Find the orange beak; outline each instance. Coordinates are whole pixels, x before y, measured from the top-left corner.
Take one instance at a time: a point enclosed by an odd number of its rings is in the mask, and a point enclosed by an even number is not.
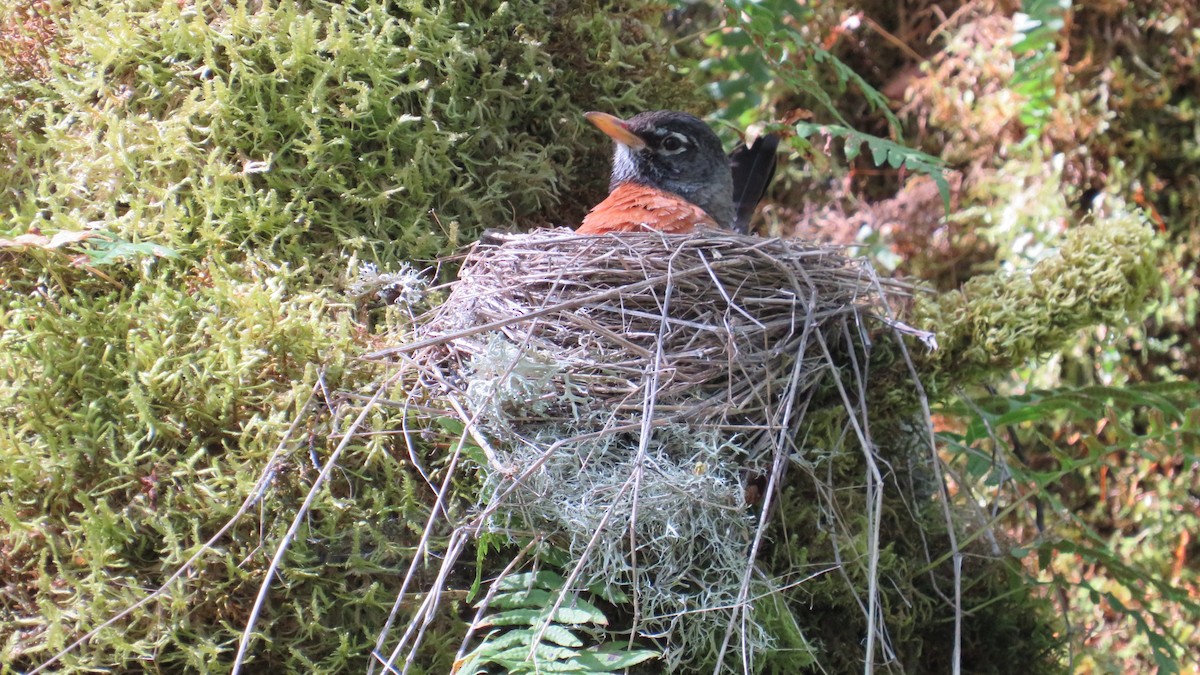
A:
[[[634,150],[643,150],[646,146],[645,141],[629,129],[626,122],[615,116],[600,112],[586,112],[585,116],[591,123],[615,141]]]

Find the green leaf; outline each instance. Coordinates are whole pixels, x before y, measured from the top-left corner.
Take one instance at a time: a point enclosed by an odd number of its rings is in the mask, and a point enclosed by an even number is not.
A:
[[[509,575],[497,581],[495,586],[502,591],[517,591],[538,588],[548,590],[557,590],[562,588],[566,580],[560,575],[552,571],[546,570],[541,570],[536,572],[522,573]]]
[[[661,653],[656,651],[643,649],[630,649],[627,644],[608,643],[597,648],[588,650],[579,655],[575,660],[585,666],[594,670],[611,671],[627,668],[661,657]]]
[[[1166,639],[1161,632],[1157,630],[1146,621],[1142,611],[1128,607],[1113,593],[1105,592],[1100,594],[1115,608],[1125,616],[1133,619],[1138,631],[1147,639],[1159,673],[1175,674],[1180,672],[1179,656],[1176,650],[1187,649],[1184,645]]]
[[[178,252],[168,247],[148,242],[135,243],[113,238],[98,238],[92,239],[86,254],[90,265],[96,266],[110,265],[143,257],[155,257],[173,259],[181,258]]]
[[[527,649],[532,643],[541,628],[534,628],[510,630],[497,637],[488,639],[487,643],[490,648],[497,650],[506,649],[518,645],[524,645]],[[583,641],[569,630],[564,627],[552,624],[546,627],[542,635],[545,640],[557,645],[567,647],[584,647]]]
[[[544,541],[538,545],[536,558],[547,565],[561,569],[565,568],[569,564],[571,559],[569,554],[564,550]]]
[[[609,621],[598,608],[582,598],[567,598],[562,601],[568,604],[558,610],[552,620],[547,617],[551,608],[559,599],[566,580],[559,574],[548,569],[511,575],[495,582],[497,590],[489,605],[502,611],[485,616],[475,627],[519,626],[504,632],[493,630],[462,662],[462,668],[470,667],[479,672],[488,664],[504,668],[510,673],[588,673],[598,675],[614,673],[661,656],[657,651],[630,647],[624,644],[612,643],[585,648],[585,640],[563,624],[606,626]],[[613,599],[623,597],[623,592],[614,587]],[[597,595],[604,595],[605,587],[593,589]]]
[[[568,629],[562,626],[552,624],[547,626],[542,633],[542,638],[557,645],[565,647],[583,647],[584,643],[581,639]]]
[[[486,616],[477,625],[484,626],[519,625],[533,625],[546,618],[547,608],[532,609],[521,607]],[[575,625],[593,624],[602,626],[607,624],[607,618],[599,610],[574,607],[560,607],[553,617],[554,621],[566,624]]]
[[[950,404],[946,409],[953,414],[978,420],[985,418],[993,428],[1009,424],[1050,421],[1063,412],[1073,413],[1081,418],[1096,419],[1104,417],[1109,406],[1121,411],[1127,411],[1140,406],[1159,411],[1171,420],[1182,421],[1187,416],[1179,404],[1196,397],[1200,390],[1200,385],[1189,382],[1134,384],[1117,387],[1099,385],[1076,388],[1062,388],[1050,390],[1035,390],[1022,395],[984,397],[974,401],[972,405]],[[977,440],[985,436],[968,432],[968,440]]]
[[[833,124],[816,124],[804,122],[797,122],[794,127],[799,137],[806,138],[818,134],[833,138],[844,138],[844,150],[847,160],[853,160],[860,152],[861,147],[864,143],[871,151],[872,159],[876,166],[888,165],[894,168],[904,167],[929,176],[933,179],[938,188],[946,213],[950,211],[950,185],[943,172],[945,163],[940,159],[889,140],[862,133],[845,126]]]
[[[892,132],[898,135],[901,128],[899,121],[891,110],[888,99],[880,92],[871,85],[858,73],[832,54],[816,45],[811,45],[815,61],[833,68],[843,86],[848,83],[853,83],[874,110],[883,114]]]
[[[588,591],[594,595],[599,597],[612,604],[618,605],[627,604],[630,600],[628,595],[618,586],[614,584],[608,584],[596,583],[588,587]]]
[[[440,417],[435,420],[436,424],[448,433],[457,436],[461,436],[465,430],[465,425],[462,421],[455,418],[447,417]]]
[[[539,608],[539,611],[548,612],[558,599],[560,593],[539,589],[531,589],[522,591],[498,593],[489,604],[502,609],[515,608]],[[582,598],[565,597],[552,620],[570,624],[586,624],[607,625],[607,619],[601,610]]]
[[[505,662],[519,664],[528,662],[532,652],[533,657],[539,660],[552,661],[563,660],[577,656],[580,652],[574,649],[539,643],[532,649],[527,645],[522,645],[511,648],[498,653],[491,659],[500,664]],[[542,667],[546,664],[538,664]]]
[[[1038,570],[1045,571],[1049,569],[1052,562],[1054,550],[1049,547],[1040,547],[1038,550]]]
[[[521,608],[522,609],[513,609],[483,617],[477,625],[478,627],[499,626],[524,625],[533,625],[543,618],[544,614],[541,610]]]
[[[478,539],[476,551],[476,563],[475,578],[468,592],[466,599],[468,603],[474,602],[479,592],[482,589],[484,564],[489,550],[498,550],[499,546],[492,546],[493,542],[501,542],[506,541],[504,537],[500,535],[491,533],[483,533]]]

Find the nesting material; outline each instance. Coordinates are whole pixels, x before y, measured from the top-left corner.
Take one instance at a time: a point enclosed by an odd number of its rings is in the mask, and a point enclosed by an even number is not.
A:
[[[581,237],[564,230],[544,230],[532,234],[488,237],[469,254],[449,298],[424,327],[420,362],[437,364],[444,373],[466,376],[462,393],[481,415],[479,422],[495,431],[560,424],[575,428],[595,417],[602,423],[587,430],[640,424],[649,405],[655,426],[679,423],[759,436],[787,423],[788,403],[795,404],[827,366],[816,335],[840,342],[845,318],[853,319],[851,329],[860,332],[860,318],[881,307],[884,287],[865,260],[844,257],[842,248],[713,232],[682,236],[648,233]]]
[[[487,455],[479,527],[511,533],[515,541],[538,535],[569,555],[574,590],[602,584],[634,597],[633,631],[655,636],[676,660],[734,645],[750,653],[770,646],[768,636],[754,621],[750,599],[769,589],[769,582],[753,574],[753,554],[763,519],[761,505],[747,502],[746,482],[800,458],[806,412],[816,400],[838,400],[837,388],[828,376],[841,354],[867,345],[870,320],[887,315],[884,295],[902,290],[879,280],[865,261],[844,256],[841,248],[715,232],[678,236],[647,233],[581,237],[565,230],[544,230],[525,235],[492,235],[470,251],[446,302],[424,323],[419,341],[405,348],[419,367],[429,400],[445,400]],[[746,610],[751,620],[732,621],[734,611]]]

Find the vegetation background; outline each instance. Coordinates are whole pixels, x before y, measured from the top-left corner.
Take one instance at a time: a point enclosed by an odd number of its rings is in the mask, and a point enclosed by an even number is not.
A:
[[[580,117],[583,110],[691,109],[738,129],[787,131],[790,144],[759,231],[858,244],[883,268],[936,290],[914,315],[943,321],[945,363],[963,378],[935,377],[936,418],[949,484],[1003,533],[1008,566],[978,609],[1018,607],[977,635],[968,672],[1007,672],[1017,651],[1049,672],[1179,672],[1195,668],[1200,645],[1200,470],[1196,462],[1200,292],[1195,267],[1200,244],[1200,9],[1190,0],[810,2],[779,0],[708,2],[252,2],[4,0],[0,12],[0,672],[27,671],[160,586],[215,535],[222,535],[163,595],[66,656],[55,669],[201,672],[228,667],[273,552],[322,464],[380,376],[378,366],[355,357],[391,343],[413,318],[375,293],[475,239],[482,230],[574,223],[605,190],[608,145]],[[445,436],[430,432],[415,449],[395,433],[407,420],[380,407],[345,453],[286,556],[250,662],[256,672],[363,670],[432,506],[424,470],[436,474]],[[439,618],[421,656],[424,672],[448,672],[468,611]],[[936,621],[914,616],[911,640],[929,653],[911,662],[944,673]],[[251,516],[222,529],[252,496]]]

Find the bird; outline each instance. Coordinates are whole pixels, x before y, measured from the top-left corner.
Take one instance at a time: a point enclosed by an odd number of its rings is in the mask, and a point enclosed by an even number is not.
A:
[[[655,230],[673,234],[690,233],[698,227],[732,230],[748,221],[774,170],[774,153],[779,140],[741,148],[741,170],[735,186],[735,173],[718,137],[702,120],[690,114],[676,111],[651,111],[638,114],[627,120],[602,112],[587,112],[585,118],[615,141],[609,195],[589,212],[576,232],[582,234]],[[735,192],[754,202],[748,205],[735,200]]]

